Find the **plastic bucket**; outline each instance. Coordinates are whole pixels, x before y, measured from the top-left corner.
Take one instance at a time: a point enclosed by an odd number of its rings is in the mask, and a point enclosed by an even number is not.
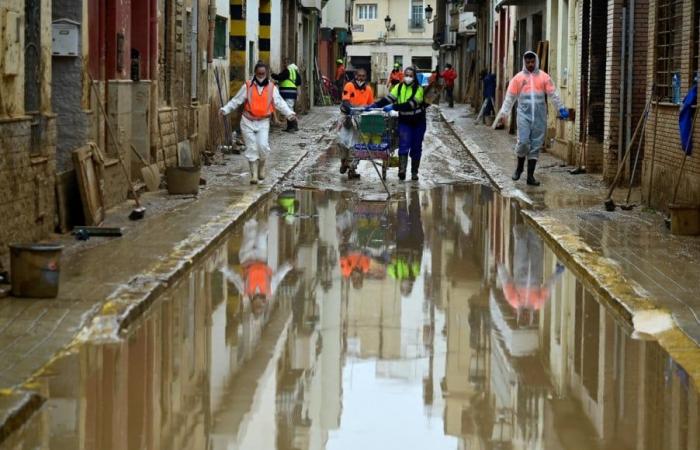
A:
[[[167,189],[170,194],[197,194],[199,190],[199,185],[201,169],[198,167],[170,167],[166,169],[166,175]]]
[[[58,295],[60,271],[60,259],[63,246],[55,244],[10,244],[10,262],[12,295],[19,297],[46,298],[54,298]]]

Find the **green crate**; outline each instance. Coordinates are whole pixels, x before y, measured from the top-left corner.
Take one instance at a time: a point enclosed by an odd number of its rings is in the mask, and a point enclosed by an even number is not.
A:
[[[360,131],[364,134],[380,134],[384,133],[385,129],[385,120],[383,115],[378,115],[375,114],[371,115],[365,115],[361,116],[360,125]]]

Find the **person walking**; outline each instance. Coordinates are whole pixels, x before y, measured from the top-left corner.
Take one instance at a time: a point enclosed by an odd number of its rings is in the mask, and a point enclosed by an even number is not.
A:
[[[334,79],[336,86],[338,94],[338,99],[342,101],[342,94],[346,79],[346,69],[342,59],[336,59],[336,70]]]
[[[414,67],[407,67],[404,71],[404,80],[392,88],[389,95],[374,103],[370,108],[384,108],[385,113],[395,109],[399,114],[399,180],[405,180],[409,155],[411,159],[411,168],[412,180],[418,180],[418,174],[422,153],[422,146],[426,128],[426,117],[423,88],[416,79],[416,71]]]
[[[492,72],[484,70],[481,75],[483,94],[484,99],[478,116],[474,123],[476,123],[482,120],[484,124],[486,120],[486,116],[492,116],[494,112],[496,85],[496,76]]]
[[[567,119],[569,115],[550,76],[544,71],[539,69],[539,57],[534,51],[526,51],[523,57],[523,69],[512,78],[508,86],[506,98],[492,126],[495,130],[499,125],[501,119],[508,117],[516,99],[518,103],[517,117],[518,139],[516,146],[517,164],[516,169],[512,177],[515,181],[519,180],[527,159],[527,185],[539,186],[540,182],[533,177],[540,151],[544,144],[547,125],[547,115],[546,98],[549,97],[563,119]]]
[[[401,70],[401,66],[399,63],[395,63],[392,71],[391,71],[387,80],[387,88],[390,89],[396,85],[402,82],[404,77],[403,71]]]
[[[358,140],[358,136],[351,119],[349,116],[352,108],[366,107],[374,103],[374,96],[372,87],[367,84],[367,70],[360,68],[356,71],[354,80],[346,83],[343,90],[341,108],[342,117],[339,126],[339,136],[338,143],[340,148],[341,158],[340,174],[348,173],[348,179],[354,179],[361,178],[357,172],[358,160],[352,157],[352,149]]]
[[[445,69],[441,75],[444,80],[446,98],[448,102],[450,108],[454,108],[454,91],[455,81],[457,78],[457,73],[455,69],[449,63],[445,65]]]
[[[269,81],[267,65],[259,62],[255,67],[255,75],[253,79],[246,82],[232,99],[220,109],[220,115],[228,115],[242,105],[245,105],[241,120],[241,130],[246,148],[244,154],[249,163],[251,179],[250,184],[256,184],[265,178],[265,164],[270,151],[269,138],[270,118],[275,110],[279,110],[288,120],[297,121],[296,114],[282,98],[277,87]]]
[[[272,78],[279,83],[279,91],[281,96],[293,112],[298,96],[298,90],[302,83],[302,79],[299,73],[298,67],[292,62],[286,61],[287,63],[285,70],[278,74],[273,74]],[[291,132],[298,131],[298,122],[294,120],[287,120],[287,127],[285,131]]]

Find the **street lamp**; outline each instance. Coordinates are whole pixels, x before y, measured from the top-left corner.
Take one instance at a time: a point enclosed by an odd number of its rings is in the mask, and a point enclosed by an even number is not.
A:
[[[433,9],[430,4],[427,6],[426,6],[424,11],[425,11],[426,22],[429,23],[433,23],[434,20],[433,15]]]
[[[388,15],[387,15],[384,20],[387,32],[394,31],[395,29],[395,24],[393,25],[391,24],[392,20],[390,16]]]

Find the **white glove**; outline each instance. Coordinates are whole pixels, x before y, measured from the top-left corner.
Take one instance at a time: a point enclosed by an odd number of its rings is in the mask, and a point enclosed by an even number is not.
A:
[[[225,116],[227,115],[225,110],[222,106],[222,108],[220,108],[219,112],[220,116]]]

